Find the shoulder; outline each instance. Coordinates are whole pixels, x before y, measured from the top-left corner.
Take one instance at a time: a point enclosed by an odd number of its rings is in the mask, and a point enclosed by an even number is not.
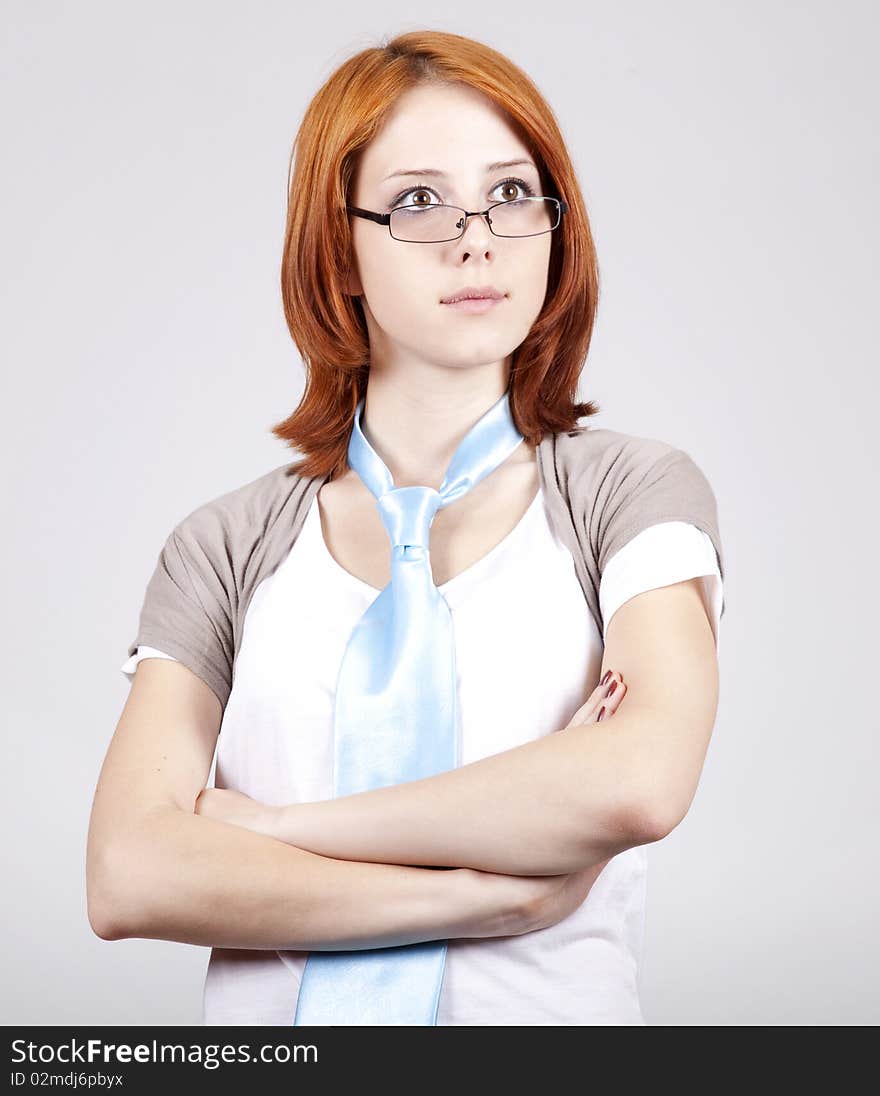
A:
[[[689,455],[666,440],[604,428],[593,428],[585,426],[574,431],[546,434],[538,448],[543,459],[552,463],[560,471],[570,476],[592,472],[602,476],[612,469],[622,475],[653,466],[662,460],[673,461]]]
[[[600,568],[624,544],[650,525],[673,521],[688,522],[709,535],[722,558],[716,497],[708,478],[689,452],[665,440],[608,429],[581,428],[576,431],[547,435],[538,446],[545,482],[553,493],[561,496],[577,528],[585,530]]]
[[[304,479],[291,470],[292,464],[285,463],[239,486],[201,503],[177,522],[170,535],[176,542],[209,554],[227,554],[231,545],[239,544],[265,534],[287,507],[296,502],[314,481]]]

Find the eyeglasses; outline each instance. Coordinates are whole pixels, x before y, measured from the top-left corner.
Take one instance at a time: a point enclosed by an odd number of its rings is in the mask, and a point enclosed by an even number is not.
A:
[[[569,210],[565,200],[550,197],[534,196],[494,204],[481,212],[467,211],[459,207],[437,204],[427,206],[409,205],[396,208],[386,215],[352,206],[345,206],[349,213],[388,226],[392,238],[404,242],[447,242],[458,239],[464,234],[470,216],[485,217],[491,232],[499,237],[529,237],[552,231],[560,225],[562,215]]]

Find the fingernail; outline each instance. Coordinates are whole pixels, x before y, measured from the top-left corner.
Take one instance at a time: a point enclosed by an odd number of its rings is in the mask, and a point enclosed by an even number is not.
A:
[[[615,680],[607,690],[607,697],[612,696],[616,689],[618,684],[619,683]]]
[[[603,717],[605,710],[605,706],[601,707],[597,718],[597,721],[601,721]]]
[[[613,671],[609,669],[605,674],[602,679],[600,683],[603,687],[613,674]]]

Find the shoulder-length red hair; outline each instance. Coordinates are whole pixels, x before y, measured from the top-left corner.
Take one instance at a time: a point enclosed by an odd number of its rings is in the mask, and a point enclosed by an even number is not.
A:
[[[360,151],[370,142],[401,94],[423,83],[459,83],[478,90],[502,108],[537,163],[545,195],[563,198],[569,207],[552,239],[545,305],[522,344],[513,352],[510,380],[510,406],[515,425],[529,444],[538,445],[545,433],[575,430],[579,418],[595,415],[600,409],[596,402],[576,403],[578,380],[589,349],[599,295],[598,263],[585,205],[554,113],[528,75],[502,54],[477,41],[451,33],[423,30],[403,33],[382,46],[365,49],[343,63],[321,87],[308,106],[290,155],[295,164],[288,194],[288,208],[281,271],[281,288],[286,322],[306,368],[306,385],[299,405],[289,417],[271,428],[271,433],[305,455],[290,471],[306,477],[339,476],[347,469],[347,448],[357,402],[366,392],[370,352],[367,327],[359,301],[345,290],[352,246],[347,206]]]

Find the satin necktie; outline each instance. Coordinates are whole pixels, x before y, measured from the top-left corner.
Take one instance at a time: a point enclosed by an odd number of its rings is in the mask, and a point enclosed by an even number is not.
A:
[[[459,765],[455,644],[450,608],[434,583],[429,556],[429,529],[437,511],[462,497],[508,458],[523,438],[513,424],[507,393],[475,423],[456,449],[439,490],[421,486],[395,488],[390,472],[360,429],[364,398],[357,405],[348,450],[348,462],[375,496],[383,523],[391,539],[391,580],[358,621],[345,648],[337,682],[334,721],[334,798],[423,778],[455,768]],[[434,940],[390,947],[309,953],[304,967],[293,1025],[435,1025],[448,941]]]

